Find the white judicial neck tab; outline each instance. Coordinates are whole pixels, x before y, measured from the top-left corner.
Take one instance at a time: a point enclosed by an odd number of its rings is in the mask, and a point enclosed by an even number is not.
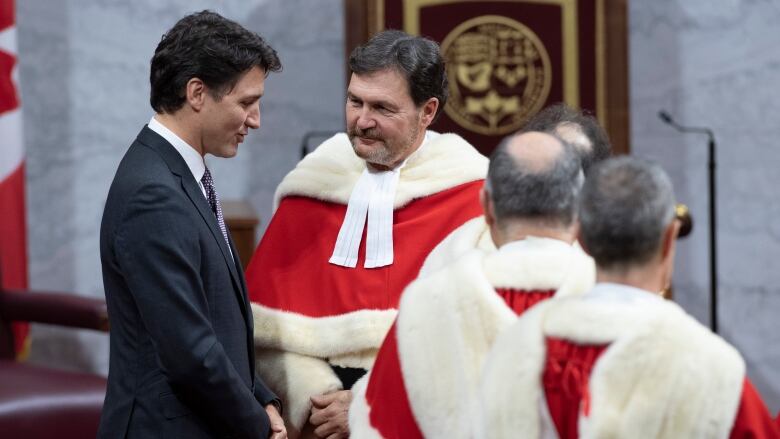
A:
[[[377,268],[391,265],[394,259],[393,246],[393,205],[401,171],[410,159],[422,149],[429,139],[437,134],[432,132],[426,132],[423,144],[399,166],[390,171],[379,171],[371,168],[367,165],[352,190],[344,220],[338,234],[333,253],[329,261],[332,264],[352,268],[356,268],[359,249],[367,217],[368,227],[366,234],[366,255],[364,268]]]

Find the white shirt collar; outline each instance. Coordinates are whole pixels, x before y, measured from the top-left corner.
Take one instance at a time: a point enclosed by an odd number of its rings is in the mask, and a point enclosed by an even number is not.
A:
[[[153,116],[148,124],[148,128],[160,135],[174,147],[182,157],[187,165],[199,186],[206,169],[204,160],[198,151],[161,123]]]
[[[515,249],[544,246],[558,246],[562,251],[571,250],[574,244],[570,244],[558,239],[533,236],[528,236],[523,239],[508,242],[502,245],[498,250],[503,253],[515,251]]]
[[[661,301],[665,300],[659,294],[624,284],[605,282],[600,282],[595,285],[593,289],[582,296],[586,299],[625,302]]]

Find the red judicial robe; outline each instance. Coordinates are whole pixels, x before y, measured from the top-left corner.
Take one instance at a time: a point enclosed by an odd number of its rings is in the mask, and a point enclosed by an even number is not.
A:
[[[578,422],[580,414],[585,417],[589,416],[591,396],[589,390],[589,380],[591,372],[601,354],[607,349],[608,345],[604,344],[588,345],[580,345],[564,339],[548,337],[546,341],[547,356],[542,381],[549,410],[559,438],[564,439],[578,439]],[[738,409],[729,435],[730,439],[765,439],[780,438],[780,430],[771,417],[759,394],[747,377],[743,380]]]
[[[411,438],[469,438],[474,420],[471,407],[475,400],[483,360],[497,334],[516,320],[516,316],[535,304],[552,296],[576,294],[587,290],[593,284],[595,273],[592,260],[576,247],[557,240],[530,237],[510,244],[490,253],[474,249],[443,269],[430,273],[411,284],[404,293],[396,323],[386,337],[371,372],[356,384],[350,414],[350,427],[354,437]]]
[[[247,281],[254,315],[258,373],[282,399],[286,408],[286,417],[293,429],[301,429],[310,414],[310,396],[341,388],[341,383],[330,366],[370,368],[379,347],[395,317],[401,290],[416,277],[425,257],[451,231],[481,213],[479,194],[487,168],[487,159],[456,134],[433,136],[412,156],[401,170],[395,198],[393,216],[394,262],[388,266],[368,269],[363,267],[365,256],[365,231],[360,247],[357,267],[349,268],[329,263],[353,187],[367,165],[354,154],[346,134],[339,134],[326,141],[304,159],[283,180],[276,192],[277,208],[247,270]]]
[[[503,437],[511,432],[522,432],[525,437],[570,438],[630,437],[635,438],[697,437],[708,438],[778,438],[780,434],[757,393],[744,374],[744,362],[736,350],[686,314],[675,304],[643,291],[613,284],[599,284],[593,291],[577,298],[547,301],[528,313],[499,338],[487,360],[481,394],[482,420],[477,437]]]

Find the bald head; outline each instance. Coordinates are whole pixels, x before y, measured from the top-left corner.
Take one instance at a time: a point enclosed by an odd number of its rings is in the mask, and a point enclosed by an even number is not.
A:
[[[564,145],[561,139],[549,134],[540,132],[529,132],[515,135],[509,138],[506,145],[507,153],[515,162],[518,166],[533,174],[540,174],[549,171],[564,152]]]
[[[555,136],[539,132],[528,132],[507,137],[496,149],[491,157],[486,186],[486,194],[492,203],[494,215],[497,223],[505,223],[513,220],[536,221],[554,226],[568,227],[573,221],[575,217],[576,198],[583,179],[581,174],[579,157],[574,148]]]

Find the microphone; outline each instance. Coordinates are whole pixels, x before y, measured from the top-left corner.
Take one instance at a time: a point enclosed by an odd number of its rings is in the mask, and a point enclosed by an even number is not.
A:
[[[713,332],[718,333],[718,298],[717,259],[717,233],[716,220],[717,214],[716,201],[717,203],[715,172],[716,165],[715,156],[715,138],[712,130],[705,127],[690,127],[679,124],[665,110],[660,110],[657,115],[664,123],[671,126],[681,133],[693,133],[706,134],[708,138],[708,193],[709,215],[709,242],[710,256],[709,260],[710,288],[710,325]],[[676,213],[683,223],[683,226],[686,226],[684,218],[680,218],[682,213],[687,213],[678,208]]]
[[[658,114],[659,118],[666,123],[674,126],[676,125],[671,117],[666,111],[662,110],[660,110]]]
[[[664,110],[660,110],[658,113],[658,117],[665,123],[671,126],[680,132],[687,133],[702,133],[708,135],[710,142],[714,143],[714,134],[712,130],[708,128],[704,127],[690,127],[681,125],[676,122],[669,113]]]

